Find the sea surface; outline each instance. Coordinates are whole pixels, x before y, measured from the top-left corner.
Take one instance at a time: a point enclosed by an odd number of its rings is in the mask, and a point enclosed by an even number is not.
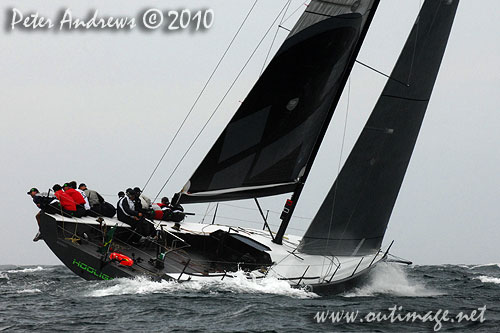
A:
[[[249,281],[241,275],[236,279],[217,282],[196,283],[152,282],[142,278],[107,281],[84,281],[63,266],[0,266],[0,331],[53,331],[162,332],[341,332],[345,331],[386,332],[466,331],[495,332],[500,330],[500,264],[476,265],[405,266],[394,264],[380,264],[375,269],[366,285],[339,295],[321,295],[292,288],[285,282],[270,278],[260,282]],[[346,312],[358,314],[353,323],[345,321]],[[408,313],[421,316],[412,322],[412,317],[405,317]],[[460,314],[469,316],[458,320]],[[335,323],[338,314],[342,319]],[[444,310],[448,312],[444,321]]]

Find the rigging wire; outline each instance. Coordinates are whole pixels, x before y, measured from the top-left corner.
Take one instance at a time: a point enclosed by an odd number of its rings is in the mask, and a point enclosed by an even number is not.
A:
[[[255,0],[252,6],[230,42],[228,46],[209,77],[204,86],[198,95],[178,129],[174,135],[160,159],[142,189],[143,192],[147,186],[155,173],[177,137],[183,127],[185,123],[197,104],[222,62],[243,27],[253,10],[259,0]]]
[[[255,208],[245,207],[231,204],[223,203],[219,203],[222,205],[231,207],[236,208],[248,210],[256,211]],[[312,220],[312,218],[310,217],[303,217],[294,215],[294,218],[296,218],[308,220]],[[280,214],[283,212],[279,211],[276,211],[267,209],[270,213],[276,214]]]
[[[347,127],[348,119],[350,104],[351,82],[351,78],[350,76],[348,82],[347,99],[346,114],[344,124],[343,134],[340,154],[339,159],[337,175],[335,183],[333,199],[330,217],[330,222],[328,228],[328,233],[326,238],[325,253],[327,252],[330,236],[331,230],[333,222],[333,216],[336,199],[338,185],[337,181],[339,176],[341,172],[342,160],[344,150],[345,142]],[[321,275],[323,275],[324,264],[326,256],[324,256],[323,259],[322,267],[321,271]]]
[[[286,7],[286,4],[278,14],[264,35],[261,39],[244,65],[236,77],[233,81],[224,95],[212,113],[199,132],[193,140],[190,145],[177,164],[159,191],[154,200],[158,198],[163,190],[170,180],[175,173],[178,168],[206,127],[224,101],[227,96],[251,60],[262,43]]]
[[[283,24],[287,22],[296,12],[302,8],[302,6],[306,6],[306,8],[309,4],[306,2],[303,3],[292,12],[285,20],[280,23],[281,24]]]
[[[386,74],[381,71],[378,70],[373,67],[366,64],[358,60],[355,60],[355,62],[385,77],[389,79],[399,83],[406,87],[409,87],[409,84],[394,78],[389,75]]]
[[[277,35],[283,22],[285,16],[288,10],[292,0],[288,0],[288,4],[280,22],[277,27],[272,41],[268,51],[261,70],[259,76],[259,78],[262,74],[266,66],[266,64],[277,37]]]
[[[207,208],[203,217],[200,223],[203,224],[205,219],[206,218],[210,208],[211,202],[209,202],[207,206]]]

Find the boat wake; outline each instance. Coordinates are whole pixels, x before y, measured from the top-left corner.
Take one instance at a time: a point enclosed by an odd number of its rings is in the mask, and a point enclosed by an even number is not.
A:
[[[444,293],[438,291],[427,287],[423,284],[408,277],[407,273],[400,265],[384,263],[379,263],[370,274],[369,280],[364,286],[357,288],[350,292],[345,293],[343,297],[370,297],[384,294],[405,297],[429,297],[443,295]]]
[[[117,279],[105,283],[109,285],[103,286],[100,282],[95,289],[86,295],[90,297],[101,297],[117,295],[134,294],[148,294],[163,293],[167,294],[190,293],[224,294],[224,293],[245,294],[271,294],[303,299],[320,297],[317,294],[300,289],[292,288],[289,283],[273,277],[269,277],[258,280],[247,279],[243,271],[238,271],[233,278],[227,278],[221,281],[192,281],[180,283],[169,281],[154,282],[144,277],[139,277],[132,279]]]

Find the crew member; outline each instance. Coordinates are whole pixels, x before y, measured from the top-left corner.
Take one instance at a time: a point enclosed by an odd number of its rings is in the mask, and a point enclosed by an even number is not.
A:
[[[90,210],[90,206],[81,193],[71,187],[69,183],[65,183],[63,186],[64,192],[70,196],[75,204],[77,212],[75,216],[78,217],[82,217],[87,215],[87,211],[86,206],[87,204]]]
[[[90,210],[87,210],[88,215],[91,216],[96,217],[100,215],[106,215],[102,212],[105,208],[104,206],[105,202],[104,198],[97,192],[93,190],[88,189],[86,185],[86,184],[83,183],[79,185],[78,190],[82,191],[83,193],[86,197],[90,206]]]
[[[154,230],[153,226],[149,222],[145,220],[143,214],[137,209],[137,205],[136,200],[138,196],[136,192],[130,188],[126,190],[126,196],[120,199],[117,204],[117,216],[118,220],[125,223],[129,225],[140,235],[144,236],[148,236],[152,234]],[[133,238],[137,241],[137,236]]]
[[[134,190],[137,194],[140,200],[142,209],[145,210],[149,210],[151,207],[151,199],[144,195],[140,189],[139,187],[135,187]]]
[[[71,196],[67,193],[63,191],[62,187],[58,184],[55,184],[52,188],[54,192],[54,194],[59,201],[61,206],[62,212],[66,214],[66,215],[80,217],[78,212],[77,211],[77,207],[75,202]]]
[[[49,197],[49,194],[45,192],[44,193],[40,193],[37,188],[32,188],[26,193],[32,197],[33,201],[37,207],[47,213],[52,214],[59,212],[59,202],[53,195]],[[39,229],[33,240],[35,242],[43,238]],[[36,219],[39,226],[40,221],[40,217],[41,211],[36,214]]]

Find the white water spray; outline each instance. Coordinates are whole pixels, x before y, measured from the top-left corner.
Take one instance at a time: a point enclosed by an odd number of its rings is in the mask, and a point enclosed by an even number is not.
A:
[[[400,265],[384,263],[380,263],[372,271],[367,284],[343,295],[346,297],[362,297],[375,296],[379,294],[386,294],[407,297],[427,297],[441,295],[444,293],[429,288],[417,281],[410,279],[404,270]]]
[[[102,286],[102,284],[98,284],[96,289],[91,291],[87,296],[94,297],[100,297],[116,295],[133,294],[175,293],[190,292],[224,293],[259,294],[272,294],[286,296],[296,298],[313,298],[319,296],[312,292],[308,292],[304,290],[292,288],[288,282],[277,279],[273,277],[267,277],[263,279],[248,279],[244,272],[240,271],[235,273],[233,278],[227,278],[221,281],[208,280],[206,281],[192,281],[180,283],[168,281],[155,282],[143,277],[138,277],[134,279],[117,279],[111,282],[113,285]]]

